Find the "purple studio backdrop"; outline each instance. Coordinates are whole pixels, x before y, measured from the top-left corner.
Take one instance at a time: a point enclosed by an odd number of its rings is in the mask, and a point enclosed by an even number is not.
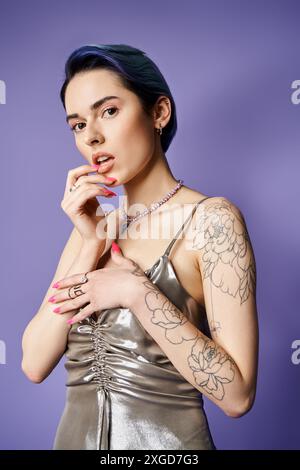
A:
[[[0,339],[1,420],[0,449],[51,449],[56,428],[64,406],[66,373],[63,358],[46,380],[39,384],[31,383],[21,370],[21,338],[26,325],[37,311],[54,273],[62,249],[72,229],[72,224],[60,207],[68,170],[85,162],[77,150],[65,122],[65,114],[59,98],[65,60],[75,48],[87,43],[124,43],[143,49],[156,63],[167,80],[177,105],[178,131],[167,153],[168,160],[175,177],[184,179],[185,184],[208,195],[225,196],[235,203],[245,216],[257,263],[257,299],[260,334],[259,372],[256,400],[250,412],[240,418],[230,418],[206,398],[205,407],[217,449],[300,449],[299,423],[300,416],[299,239],[300,104],[297,90],[300,84],[299,29],[300,3],[292,0],[189,1],[185,2],[159,1],[69,1],[50,3],[29,0],[22,2],[0,0],[0,123],[2,227],[1,234],[2,257],[1,282],[3,298]],[[122,187],[117,187],[118,196],[122,194]]]

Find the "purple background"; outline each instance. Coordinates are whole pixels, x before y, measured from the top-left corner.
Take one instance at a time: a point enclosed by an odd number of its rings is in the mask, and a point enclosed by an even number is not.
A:
[[[38,310],[55,270],[60,254],[73,226],[60,207],[67,171],[85,162],[73,144],[73,138],[65,123],[65,114],[58,97],[66,58],[76,48],[87,43],[125,43],[142,49],[155,61],[167,80],[177,105],[178,131],[167,154],[174,176],[184,179],[185,184],[208,195],[225,196],[238,205],[245,217],[256,256],[257,268],[257,299],[260,328],[260,355],[257,395],[253,409],[241,419],[230,418],[206,398],[205,403],[212,433],[218,449],[299,449],[300,366],[291,362],[291,343],[299,337],[299,181],[300,107],[291,102],[291,83],[299,78],[300,4],[296,1],[189,1],[176,3],[172,1],[68,1],[56,2],[25,1],[0,2],[0,78],[7,83],[6,105],[0,105],[1,161],[1,244],[2,248],[1,291],[3,296],[0,339],[6,342],[7,352],[6,364],[0,366],[1,394],[0,414],[1,418],[0,449],[51,449],[55,432],[65,401],[65,382],[64,357],[48,378],[39,385],[31,383],[21,371],[21,338],[26,325]]]

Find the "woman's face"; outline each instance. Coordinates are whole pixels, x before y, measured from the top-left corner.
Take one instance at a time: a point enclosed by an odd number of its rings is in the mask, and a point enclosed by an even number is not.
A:
[[[68,119],[68,124],[73,130],[76,145],[79,151],[89,164],[93,164],[92,155],[100,151],[107,152],[115,157],[113,167],[104,174],[117,179],[115,185],[123,184],[130,180],[141,171],[150,160],[156,151],[156,133],[153,119],[146,115],[142,108],[138,97],[120,84],[118,76],[109,70],[97,69],[76,74],[69,83],[66,90],[65,101],[67,116],[75,114],[79,116]],[[99,100],[108,96],[114,96],[118,98],[112,98],[91,111],[90,107]]]

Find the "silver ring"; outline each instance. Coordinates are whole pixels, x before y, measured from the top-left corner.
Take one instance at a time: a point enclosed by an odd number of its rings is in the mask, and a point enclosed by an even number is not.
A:
[[[76,190],[76,189],[80,187],[80,185],[77,185],[77,187],[74,183],[74,185],[70,187],[69,191],[71,192]]]
[[[86,272],[82,277],[80,283],[82,284],[88,282],[88,280],[87,276],[88,272]]]

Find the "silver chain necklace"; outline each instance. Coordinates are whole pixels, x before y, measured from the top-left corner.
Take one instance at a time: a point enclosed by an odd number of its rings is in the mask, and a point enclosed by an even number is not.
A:
[[[159,201],[152,203],[149,208],[146,209],[140,213],[139,210],[135,216],[132,216],[128,215],[124,208],[124,201],[121,207],[121,218],[126,222],[123,222],[123,227],[122,225],[121,234],[128,226],[128,225],[142,217],[152,212],[170,199],[180,188],[183,184],[183,180],[179,179],[181,180],[178,180],[178,184],[170,191]]]

